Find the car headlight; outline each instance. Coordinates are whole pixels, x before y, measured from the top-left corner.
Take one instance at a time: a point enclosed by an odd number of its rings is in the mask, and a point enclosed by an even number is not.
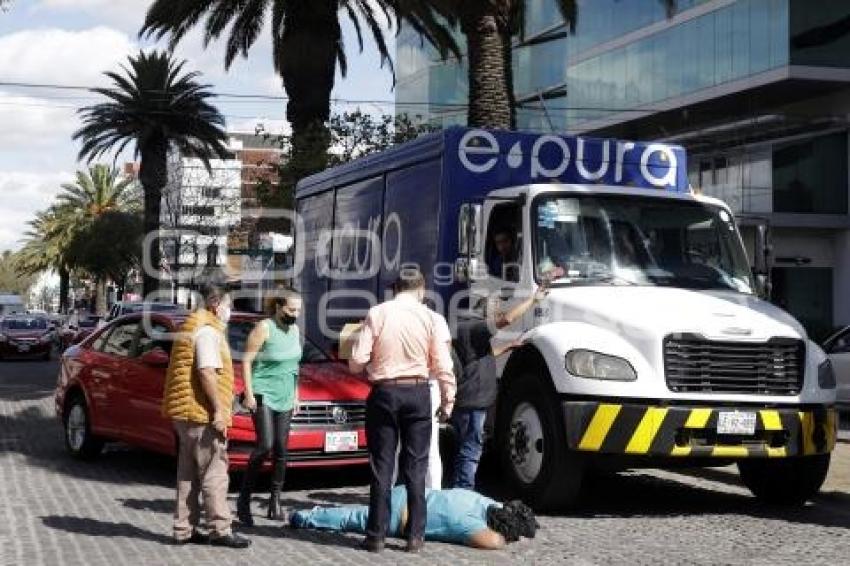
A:
[[[836,377],[830,360],[828,358],[818,366],[818,384],[821,389],[836,389]]]
[[[8,337],[6,335],[2,334],[0,334],[0,343],[4,343],[8,341]]]
[[[622,358],[584,349],[577,349],[567,352],[565,359],[565,366],[568,372],[576,376],[587,378],[620,381],[634,381],[638,378],[635,370],[628,361]]]

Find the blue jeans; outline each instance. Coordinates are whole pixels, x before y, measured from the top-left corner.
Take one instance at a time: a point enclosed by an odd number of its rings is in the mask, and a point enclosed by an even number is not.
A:
[[[486,417],[486,410],[480,409],[459,409],[454,410],[451,417],[451,423],[457,433],[457,451],[452,480],[452,487],[474,490],[475,486],[475,478],[478,466],[483,450],[483,430]]]

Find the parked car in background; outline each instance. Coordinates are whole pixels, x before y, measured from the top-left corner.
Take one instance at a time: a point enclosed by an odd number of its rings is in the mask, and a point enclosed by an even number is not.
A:
[[[76,315],[72,315],[59,331],[60,348],[64,349],[83,340],[98,328],[101,318],[97,316],[90,316],[80,317]]]
[[[109,323],[62,354],[55,396],[56,415],[63,421],[67,449],[75,457],[92,457],[97,455],[107,441],[121,441],[165,454],[175,454],[176,444],[172,423],[161,414],[160,409],[171,342],[169,337],[185,319],[185,313],[154,313],[126,315]],[[304,354],[298,386],[299,404],[289,439],[289,467],[356,465],[368,463],[365,433],[365,401],[370,387],[363,378],[350,374],[345,364],[333,360],[309,341],[304,344]],[[231,470],[244,468],[256,440],[251,415],[238,404],[238,397],[244,389],[240,360],[248,334],[260,316],[234,312],[228,327],[228,336],[234,359],[235,376],[233,425],[228,431],[228,446]]]
[[[104,320],[108,322],[124,315],[146,311],[155,312],[175,312],[184,310],[182,306],[170,303],[158,302],[126,301],[118,301],[112,305],[109,312]]]
[[[834,334],[825,341],[823,345],[823,349],[828,355],[833,367],[837,384],[837,396],[836,403],[841,410],[850,411],[850,326],[846,326]]]
[[[4,359],[25,357],[30,358],[36,357],[49,360],[51,355],[54,335],[46,317],[41,316],[21,315],[5,315],[0,320],[0,358]]]

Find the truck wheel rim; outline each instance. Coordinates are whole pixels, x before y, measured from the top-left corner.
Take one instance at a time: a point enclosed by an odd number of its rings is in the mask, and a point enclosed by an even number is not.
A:
[[[79,405],[74,405],[71,409],[68,416],[67,432],[68,442],[72,449],[76,451],[80,450],[85,441],[86,429],[86,419],[84,409]]]
[[[519,479],[528,484],[533,483],[537,478],[542,468],[544,455],[543,429],[539,415],[534,406],[529,403],[525,402],[517,406],[511,419],[510,440],[510,455],[512,464]]]

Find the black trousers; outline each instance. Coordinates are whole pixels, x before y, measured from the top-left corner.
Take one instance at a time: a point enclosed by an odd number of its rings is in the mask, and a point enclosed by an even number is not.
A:
[[[249,458],[245,477],[249,484],[249,490],[253,487],[254,480],[265,459],[271,454],[273,459],[272,488],[280,490],[284,482],[286,466],[288,440],[292,415],[292,410],[280,412],[276,411],[262,404],[261,396],[258,396],[258,405],[253,415],[253,420],[257,439],[257,443]]]
[[[389,530],[390,503],[396,448],[400,439],[401,445],[400,464],[402,468],[399,475],[407,490],[408,511],[407,538],[423,537],[426,519],[425,482],[427,471],[432,416],[429,387],[424,383],[415,385],[374,385],[366,402],[366,432],[372,476],[370,488],[369,512],[366,533],[370,538],[385,539]]]

